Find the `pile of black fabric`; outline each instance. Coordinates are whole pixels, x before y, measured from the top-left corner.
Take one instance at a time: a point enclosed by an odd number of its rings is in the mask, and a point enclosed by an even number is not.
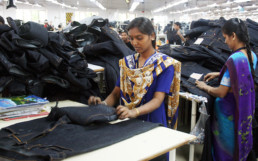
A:
[[[108,21],[98,17],[91,17],[85,19],[80,22],[74,22],[69,26],[65,29],[65,34],[74,47],[79,49],[83,54],[86,58],[88,62],[92,64],[101,66],[105,68],[105,79],[106,95],[110,94],[114,88],[117,80],[119,76],[119,60],[126,56],[135,53],[127,47],[123,41],[116,32],[108,27]],[[70,30],[74,27],[77,27],[75,31],[71,32]]]
[[[70,34],[71,39],[75,40],[74,46],[84,49],[81,49],[86,58],[89,63],[101,66],[105,68],[105,80],[106,94],[109,95],[114,88],[117,80],[119,76],[119,59],[120,59],[135,52],[127,47],[123,41],[116,32],[108,27],[104,19],[99,18],[89,24],[77,23],[80,29],[76,33],[72,35]],[[96,35],[96,38],[93,43],[84,45],[79,44],[78,37],[85,34],[87,35],[89,34]],[[83,25],[87,25],[87,29],[83,30]],[[84,22],[88,22],[85,19]]]
[[[201,70],[197,70],[197,65],[209,69],[210,72],[219,72],[231,53],[231,51],[225,43],[224,38],[222,34],[222,27],[226,21],[222,16],[219,20],[209,20],[201,19],[197,21],[193,21],[191,24],[191,29],[186,32],[186,37],[188,37],[190,41],[196,43],[190,43],[186,46],[177,47],[172,50],[169,45],[166,45],[159,47],[160,52],[168,55],[182,62],[182,72],[184,69],[184,63],[195,62],[195,66],[189,69],[193,73],[206,74]],[[246,22],[248,29],[250,37],[250,43],[252,46],[254,52],[256,52],[257,47],[258,43],[258,40],[256,36],[258,33],[258,23],[255,22],[247,18]],[[181,91],[191,91],[193,85],[189,86],[187,80],[189,79],[189,75],[186,76],[182,74]],[[195,90],[191,93],[199,95],[201,91]],[[205,96],[202,91],[200,96]],[[258,68],[255,69],[258,70]]]
[[[4,25],[0,26],[0,72],[1,76],[0,83],[0,92],[6,97],[21,95],[26,95],[33,94],[42,97],[46,97],[51,101],[55,100],[68,99],[86,103],[90,95],[100,95],[97,84],[92,79],[97,76],[92,70],[87,67],[87,62],[83,54],[79,53],[77,49],[72,46],[63,33],[48,32],[42,25],[32,22],[28,22],[19,27],[17,27],[15,22],[10,18],[6,18],[10,26]]]
[[[115,109],[102,105],[97,105],[97,107],[65,107],[58,110],[52,111],[48,117],[20,123],[3,128],[0,131],[0,157],[7,158],[14,160],[31,160],[44,161],[61,160],[65,158],[79,154],[88,152],[105,147],[124,140],[141,133],[145,132],[161,125],[156,123],[147,122],[141,120],[133,119],[113,124],[109,124],[108,122],[116,119]]]

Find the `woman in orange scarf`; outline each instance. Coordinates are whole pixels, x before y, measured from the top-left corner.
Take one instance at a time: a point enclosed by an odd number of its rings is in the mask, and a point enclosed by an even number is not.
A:
[[[128,33],[131,43],[137,52],[136,54],[127,56],[119,61],[120,69],[120,76],[114,89],[110,95],[105,100],[101,102],[100,98],[92,96],[89,100],[89,104],[103,103],[112,106],[117,105],[121,98],[121,105],[117,106],[117,113],[120,119],[131,118],[136,118],[156,123],[160,123],[167,127],[167,126],[175,128],[177,124],[177,120],[180,83],[180,79],[181,63],[164,54],[160,53],[155,50],[155,32],[150,20],[144,17],[140,17],[134,19],[128,26]],[[165,99],[166,94],[169,96]],[[165,104],[165,100],[169,101]]]

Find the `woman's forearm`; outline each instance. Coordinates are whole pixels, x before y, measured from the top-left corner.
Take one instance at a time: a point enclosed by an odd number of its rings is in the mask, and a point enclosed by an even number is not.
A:
[[[104,100],[108,106],[112,106],[111,107],[116,105],[117,104],[118,104],[120,96],[120,91],[119,87],[115,87],[113,91],[112,90],[111,94],[109,94],[107,98]]]
[[[164,100],[165,96],[165,93],[163,92],[155,92],[153,99],[148,102],[145,104],[137,108],[139,111],[140,115],[142,115],[150,113],[160,107],[160,106]]]
[[[216,87],[212,87],[207,85],[208,86],[205,86],[203,90],[207,92],[209,94],[215,97],[217,97],[224,98],[228,92],[229,91],[229,87],[223,86]]]

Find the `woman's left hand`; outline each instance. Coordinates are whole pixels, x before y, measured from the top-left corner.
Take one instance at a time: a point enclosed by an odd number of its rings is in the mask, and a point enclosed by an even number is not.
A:
[[[200,81],[196,80],[195,85],[202,90],[204,90],[207,85],[204,81]]]
[[[120,105],[116,108],[116,112],[119,117],[117,118],[124,120],[122,119],[129,118],[135,118],[137,116],[137,112],[136,114],[135,110],[131,110],[128,108],[124,106]]]

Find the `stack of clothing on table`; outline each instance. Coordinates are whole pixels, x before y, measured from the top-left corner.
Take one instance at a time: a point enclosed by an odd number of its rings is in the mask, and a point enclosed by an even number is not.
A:
[[[53,107],[48,117],[42,118],[20,123],[5,127],[0,130],[0,157],[7,158],[11,160],[31,160],[44,161],[61,160],[74,155],[90,152],[98,149],[103,148],[148,131],[161,125],[157,123],[153,123],[136,119],[131,119],[129,120],[111,124],[109,122],[117,119],[116,110],[113,108],[99,104],[99,105],[84,107],[67,107],[61,108]]]
[[[42,25],[32,22],[28,22],[19,27],[18,28],[10,16],[7,20],[10,26],[4,25],[0,25],[0,71],[1,75],[0,82],[0,92],[5,97],[31,94],[43,97],[47,97],[49,101],[65,99],[70,99],[81,102],[86,102],[90,95],[100,95],[97,84],[92,80],[97,75],[87,67],[87,62],[83,54],[79,53],[77,49],[72,46],[63,33],[48,32]]]
[[[212,113],[214,98],[210,95],[196,87],[194,83],[195,81],[189,76],[193,73],[197,73],[205,75],[210,72],[219,72],[230,55],[231,51],[228,47],[222,34],[222,27],[226,21],[224,18],[221,18],[217,20],[209,20],[201,19],[197,21],[193,21],[191,24],[191,30],[186,32],[186,36],[188,40],[186,44],[189,46],[183,46],[172,49],[171,50],[170,45],[166,45],[159,47],[160,51],[182,62],[181,85],[180,90],[184,92],[190,92],[190,93],[202,96],[207,97],[208,101],[207,110],[210,115],[212,115]],[[257,54],[258,38],[257,40],[258,30],[258,23],[251,20],[247,18],[246,23],[248,29],[250,38],[250,42],[253,51]],[[207,136],[205,139],[205,144],[202,159],[207,161],[211,159],[210,147],[209,138],[211,130],[209,125],[210,117],[206,123],[205,135]],[[219,85],[216,79],[212,81],[208,82],[208,84],[215,87]],[[258,155],[258,143],[254,142],[254,149]],[[254,131],[254,137],[258,137],[258,132],[257,128],[252,131]],[[256,109],[258,109],[258,102],[256,100]],[[257,120],[258,115],[256,111],[255,116]],[[254,71],[258,74],[258,68]],[[256,96],[258,100],[258,94],[256,91]]]
[[[114,88],[117,80],[119,77],[119,59],[120,59],[135,52],[129,49],[123,41],[115,31],[111,29],[107,26],[107,21],[99,17],[90,17],[92,18],[87,18],[76,23],[80,29],[78,29],[76,33],[70,34],[70,38],[74,41],[73,45],[81,50],[88,62],[92,64],[101,66],[105,68],[105,79],[106,95],[110,94]],[[95,35],[92,38],[93,43],[87,44],[89,43],[81,43],[80,41],[83,37],[87,37],[89,35]],[[88,27],[82,27],[86,25]],[[69,30],[69,28],[64,31]]]

